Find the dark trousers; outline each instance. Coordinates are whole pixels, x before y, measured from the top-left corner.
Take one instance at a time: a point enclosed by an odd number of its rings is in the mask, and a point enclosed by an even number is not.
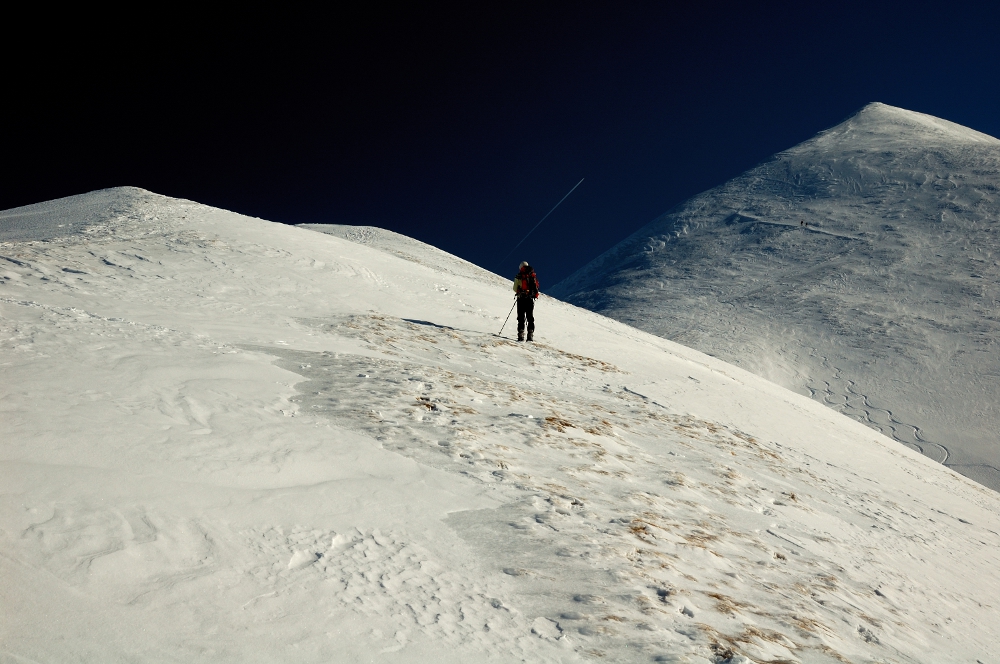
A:
[[[534,299],[530,297],[517,297],[518,330],[519,335],[525,330],[525,323],[527,320],[527,332],[530,336],[535,328],[533,312],[534,304]]]

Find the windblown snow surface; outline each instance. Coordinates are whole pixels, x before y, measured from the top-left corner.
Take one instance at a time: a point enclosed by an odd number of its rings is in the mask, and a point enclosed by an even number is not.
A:
[[[509,283],[410,240],[360,229],[370,246],[132,189],[115,189],[0,213],[0,228],[18,228],[14,241],[0,243],[0,651],[1,662],[872,662],[998,662],[1000,496],[851,419],[736,367],[599,315],[544,297],[537,307],[540,343],[519,345],[496,334],[510,305]],[[24,237],[34,223],[44,241]]]
[[[803,393],[1000,492],[1000,345],[1000,140],[927,115],[875,103],[841,124],[663,215],[552,289],[558,297],[723,359],[793,390]]]

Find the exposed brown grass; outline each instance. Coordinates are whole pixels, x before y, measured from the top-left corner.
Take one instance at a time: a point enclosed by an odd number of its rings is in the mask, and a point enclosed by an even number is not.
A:
[[[739,613],[739,609],[747,606],[728,596],[718,593],[712,593],[706,593],[707,596],[715,600],[716,609],[721,613],[733,615]]]
[[[568,428],[577,428],[570,421],[558,416],[549,416],[544,419],[545,426],[553,428],[559,432],[564,432]]]
[[[804,632],[815,636],[821,632],[832,633],[830,629],[818,621],[812,618],[799,616],[793,616],[788,620],[796,627]]]
[[[613,425],[605,419],[601,419],[598,423],[584,429],[586,432],[596,436],[610,436],[613,432]]]
[[[707,548],[705,544],[718,540],[718,536],[701,531],[694,531],[687,534],[683,534],[682,537],[690,544],[702,548]]]

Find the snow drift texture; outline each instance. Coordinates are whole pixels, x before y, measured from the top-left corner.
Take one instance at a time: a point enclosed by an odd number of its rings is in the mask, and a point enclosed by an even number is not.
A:
[[[801,393],[805,393],[988,486],[1000,491],[1000,414],[996,398],[1000,391],[1000,263],[1000,140],[941,119],[876,103],[839,125],[663,215],[552,289],[566,300],[719,357]]]
[[[0,657],[5,662],[742,662],[969,662],[996,658],[1000,496],[824,406],[720,361],[601,316],[543,297],[537,305],[540,343],[522,346],[494,335],[510,305],[509,283],[435,249],[377,229],[327,229],[357,242],[130,189],[116,189],[0,213],[0,228],[15,229],[15,241],[0,242]],[[45,241],[26,240],[35,226]]]

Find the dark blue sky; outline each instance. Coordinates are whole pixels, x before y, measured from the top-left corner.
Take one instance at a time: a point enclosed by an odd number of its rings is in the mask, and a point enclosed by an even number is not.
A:
[[[510,273],[524,257],[535,264],[543,285],[551,285],[674,205],[829,127],[874,100],[942,117],[1000,137],[1000,10],[939,3],[775,3],[764,9],[715,4],[577,2],[480,4],[406,10],[369,3],[364,12],[280,17],[242,14],[231,23],[208,25],[194,17],[172,17],[124,31],[83,34],[75,40],[39,43],[37,53],[57,54],[50,66],[35,63],[30,52],[6,50],[8,92],[0,108],[3,158],[0,209],[111,186],[133,185],[281,222],[326,222],[376,225],[410,235],[494,270]],[[582,177],[587,180],[503,266],[497,262]]]

